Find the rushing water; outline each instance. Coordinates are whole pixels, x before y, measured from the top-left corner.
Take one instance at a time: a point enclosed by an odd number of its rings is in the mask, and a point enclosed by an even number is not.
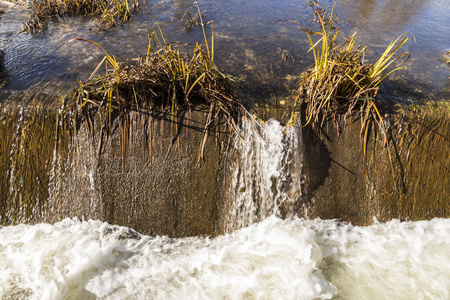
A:
[[[284,127],[277,121],[272,119],[263,124],[244,120],[239,137],[235,138],[235,147],[238,153],[237,158],[230,165],[230,202],[229,215],[225,227],[229,229],[241,228],[262,220],[272,215],[283,217],[291,217],[297,215],[299,210],[303,208],[303,197],[305,186],[305,180],[302,170],[303,165],[302,158],[301,130],[299,124],[295,127]]]
[[[273,216],[259,223],[229,234],[212,239],[200,237],[177,239],[141,235],[128,228],[110,225],[99,221],[83,221],[68,219],[53,225],[42,224],[4,227],[0,229],[0,299],[293,299],[448,299],[450,295],[450,241],[450,220],[440,219],[418,222],[405,222],[393,221],[383,224],[377,223],[368,227],[358,227],[332,220],[279,219]]]

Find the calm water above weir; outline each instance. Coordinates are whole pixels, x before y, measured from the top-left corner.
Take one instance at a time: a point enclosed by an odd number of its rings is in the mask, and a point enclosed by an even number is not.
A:
[[[169,41],[194,42],[203,40],[200,28],[185,33],[183,15],[188,12],[194,15],[197,9],[190,0],[154,1],[143,1],[141,13],[134,13],[131,21],[105,32],[94,32],[90,30],[93,25],[93,18],[72,18],[51,24],[45,33],[35,36],[20,32],[28,14],[27,10],[0,2],[6,13],[0,16],[0,49],[6,53],[3,75],[9,77],[9,82],[2,92],[31,92],[42,91],[65,94],[70,90],[77,87],[76,78],[86,79],[101,59],[102,51],[93,45],[77,41],[66,43],[73,38],[86,38],[97,42],[109,52],[125,60],[146,54],[147,32],[155,26],[154,19],[160,24]],[[215,35],[216,65],[223,71],[247,80],[255,90],[269,94],[273,91],[277,97],[286,94],[295,87],[295,77],[313,62],[311,53],[306,53],[308,46],[306,35],[297,29],[295,25],[276,22],[280,19],[297,20],[309,27],[312,14],[305,1],[292,0],[280,1],[212,1],[200,1],[205,20],[214,20]],[[415,100],[421,98],[441,99],[448,95],[450,84],[450,68],[445,62],[445,53],[450,51],[450,42],[448,38],[448,25],[450,21],[450,2],[446,0],[415,0],[401,1],[387,0],[369,1],[343,0],[336,3],[336,14],[340,17],[342,30],[347,35],[358,32],[358,42],[369,47],[366,59],[372,63],[393,37],[405,32],[416,38],[411,40],[403,48],[411,53],[411,59],[407,62],[408,72],[402,71],[392,77],[396,84],[388,88],[388,97]],[[280,49],[289,51],[295,60],[281,61]],[[331,0],[323,3],[331,5]]]

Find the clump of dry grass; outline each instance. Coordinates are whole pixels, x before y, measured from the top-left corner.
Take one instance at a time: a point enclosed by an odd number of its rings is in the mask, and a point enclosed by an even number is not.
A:
[[[33,34],[40,32],[46,29],[49,21],[62,19],[71,16],[79,15],[83,16],[92,15],[99,15],[99,18],[94,23],[101,29],[106,29],[116,25],[116,24],[130,20],[131,16],[129,0],[33,0],[32,11],[28,20],[24,25],[24,30],[32,33]],[[139,0],[133,0],[132,6],[137,9],[139,5]]]
[[[450,51],[447,51],[444,57],[446,64],[450,64]]]
[[[241,102],[234,91],[232,79],[218,70],[214,64],[214,38],[209,45],[205,30],[205,25],[200,15],[201,25],[204,36],[204,45],[196,43],[191,54],[181,52],[179,48],[166,40],[160,28],[154,29],[148,36],[148,46],[146,55],[138,59],[136,65],[123,62],[114,56],[109,55],[101,46],[91,41],[83,40],[94,44],[103,49],[105,56],[86,83],[80,82],[80,87],[76,92],[74,97],[80,109],[90,105],[104,108],[108,115],[106,121],[111,129],[111,112],[114,108],[119,112],[119,116],[125,120],[127,113],[132,110],[161,111],[166,111],[174,118],[180,109],[189,110],[199,106],[208,107],[209,112],[208,117],[204,130],[204,137],[200,146],[199,160],[203,159],[203,152],[209,128],[224,119],[231,130],[236,130],[239,115],[244,108]],[[106,67],[106,74],[92,79],[104,63]],[[212,36],[214,31],[212,26]]]
[[[334,4],[331,11],[325,6],[320,5],[317,1],[308,2],[313,10],[314,16],[313,20],[317,25],[317,29],[308,29],[298,22],[294,21],[282,21],[296,24],[307,34],[314,57],[315,64],[301,75],[302,79],[299,88],[299,95],[296,101],[296,109],[298,112],[303,105],[306,109],[307,121],[305,126],[310,123],[314,127],[321,127],[326,120],[333,120],[339,134],[344,129],[348,122],[360,117],[361,121],[361,134],[364,139],[364,155],[366,155],[366,147],[369,128],[380,129],[384,134],[386,132],[380,106],[375,102],[380,83],[390,74],[395,71],[404,68],[393,64],[400,58],[406,58],[402,63],[408,59],[410,53],[404,52],[397,55],[398,51],[408,39],[404,34],[397,38],[393,38],[391,42],[375,64],[367,64],[363,62],[366,47],[355,47],[355,34],[346,39],[341,45],[337,41],[340,36],[340,30],[337,19],[334,13]],[[393,66],[395,68],[387,72],[388,68]]]

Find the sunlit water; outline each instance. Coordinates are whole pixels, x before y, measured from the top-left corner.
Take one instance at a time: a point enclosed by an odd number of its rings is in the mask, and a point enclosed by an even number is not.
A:
[[[279,219],[274,216],[261,222],[227,235],[213,239],[200,237],[177,239],[141,235],[128,228],[115,226],[98,221],[82,221],[67,219],[53,225],[42,224],[4,227],[0,229],[0,298],[5,299],[288,299],[449,299],[450,291],[450,220],[438,219],[420,222],[406,222],[392,221],[385,224],[377,223],[369,227],[358,227],[332,220]]]
[[[227,221],[224,227],[228,230],[242,228],[264,219],[272,215],[283,217],[293,217],[303,208],[303,199],[306,184],[303,172],[303,162],[300,124],[294,127],[282,126],[278,121],[271,119],[264,123],[244,119],[241,125],[241,131],[234,141],[234,145],[237,154],[230,164],[229,181],[229,191],[230,206]]]
[[[104,53],[93,45],[77,41],[66,43],[73,38],[83,38],[92,40],[100,44],[109,52],[125,60],[129,60],[146,54],[147,34],[158,22],[169,41],[194,43],[203,41],[202,31],[197,27],[188,32],[184,30],[186,12],[195,15],[197,9],[193,0],[172,0],[166,1],[146,0],[141,2],[142,11],[133,14],[132,20],[105,32],[93,30],[94,18],[70,18],[50,25],[48,30],[42,34],[35,36],[20,32],[30,12],[25,9],[0,3],[7,13],[0,15],[0,49],[6,53],[4,66],[10,83],[2,89],[7,92],[44,91],[51,93],[64,93],[78,86],[76,79],[86,80],[101,60]],[[307,53],[309,45],[306,35],[294,25],[277,21],[281,19],[298,21],[306,26],[311,26],[312,11],[304,1],[292,0],[278,1],[204,0],[199,2],[206,21],[214,20],[215,40],[215,62],[222,71],[246,80],[257,90],[268,93],[273,91],[277,95],[288,92],[296,87],[296,77],[313,63],[312,53]],[[336,13],[340,18],[342,31],[346,36],[358,32],[357,43],[369,46],[365,60],[373,64],[394,36],[407,32],[411,40],[402,48],[411,53],[411,59],[407,62],[408,72],[403,71],[391,76],[395,82],[389,96],[395,97],[395,90],[400,90],[400,82],[406,82],[406,93],[442,93],[431,97],[443,97],[450,87],[450,67],[445,62],[443,56],[450,48],[447,29],[450,22],[450,2],[446,0],[411,0],[407,1],[387,0],[337,0]],[[294,61],[282,61],[280,49],[292,54]],[[333,1],[320,1],[331,7]],[[207,27],[208,38],[211,33],[211,23]]]

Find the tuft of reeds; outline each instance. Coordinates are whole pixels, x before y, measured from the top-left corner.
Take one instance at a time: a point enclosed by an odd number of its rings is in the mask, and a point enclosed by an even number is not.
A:
[[[380,83],[391,73],[404,68],[398,66],[409,58],[409,53],[405,52],[398,54],[399,50],[408,39],[404,34],[393,39],[375,64],[366,64],[364,58],[366,47],[355,47],[356,33],[345,39],[343,43],[336,42],[341,37],[337,19],[334,13],[334,5],[331,9],[321,5],[316,0],[308,3],[312,7],[314,16],[313,20],[317,25],[317,29],[308,29],[296,21],[282,21],[296,24],[308,36],[314,58],[314,65],[302,74],[302,79],[299,86],[299,95],[296,101],[296,110],[299,111],[301,106],[306,107],[306,125],[311,123],[313,127],[322,126],[326,120],[333,120],[339,135],[348,123],[356,118],[361,118],[361,135],[364,139],[364,155],[366,155],[366,147],[369,128],[380,129],[385,133],[384,124],[380,106],[375,102]],[[405,59],[399,64],[393,64],[401,58]],[[388,68],[395,67],[387,73]]]
[[[131,19],[130,5],[129,0],[33,0],[32,11],[30,16],[24,25],[23,31],[27,31],[33,34],[40,32],[46,29],[49,21],[63,19],[67,17],[78,15],[82,16],[93,15],[98,15],[99,17],[95,22],[96,26],[101,29],[106,29]],[[139,0],[133,0],[132,5],[136,11],[139,6]]]
[[[101,11],[99,18],[95,22],[96,26],[100,29],[107,29],[117,25],[123,22],[125,22],[131,19],[131,15],[130,6],[129,0],[110,0],[104,2],[102,6],[100,7]],[[137,10],[139,6],[139,0],[133,0],[132,7],[133,5],[134,10]]]
[[[209,114],[203,131],[204,137],[200,146],[199,160],[203,159],[204,149],[209,129],[218,124],[223,119],[232,131],[236,130],[239,115],[244,108],[241,102],[234,91],[232,78],[220,72],[214,64],[214,29],[211,21],[212,37],[210,44],[207,38],[204,24],[199,10],[200,24],[203,32],[204,40],[204,46],[198,43],[190,45],[193,49],[190,55],[181,51],[176,45],[167,41],[159,26],[148,34],[148,45],[146,55],[137,59],[135,64],[126,63],[109,54],[99,45],[93,41],[78,39],[92,43],[104,50],[105,56],[87,81],[83,83],[79,80],[80,88],[75,92],[74,98],[80,109],[92,105],[103,108],[107,113],[106,123],[111,131],[111,113],[113,109],[117,110],[121,119],[125,120],[127,113],[132,110],[159,111],[168,112],[174,119],[180,109],[189,110],[199,106],[207,107]],[[92,80],[102,65],[106,65],[106,73]]]
[[[200,16],[197,12],[193,17],[189,12],[187,12],[183,15],[182,19],[183,21],[186,17],[185,25],[185,29],[188,33],[193,27],[197,28],[200,24]]]

